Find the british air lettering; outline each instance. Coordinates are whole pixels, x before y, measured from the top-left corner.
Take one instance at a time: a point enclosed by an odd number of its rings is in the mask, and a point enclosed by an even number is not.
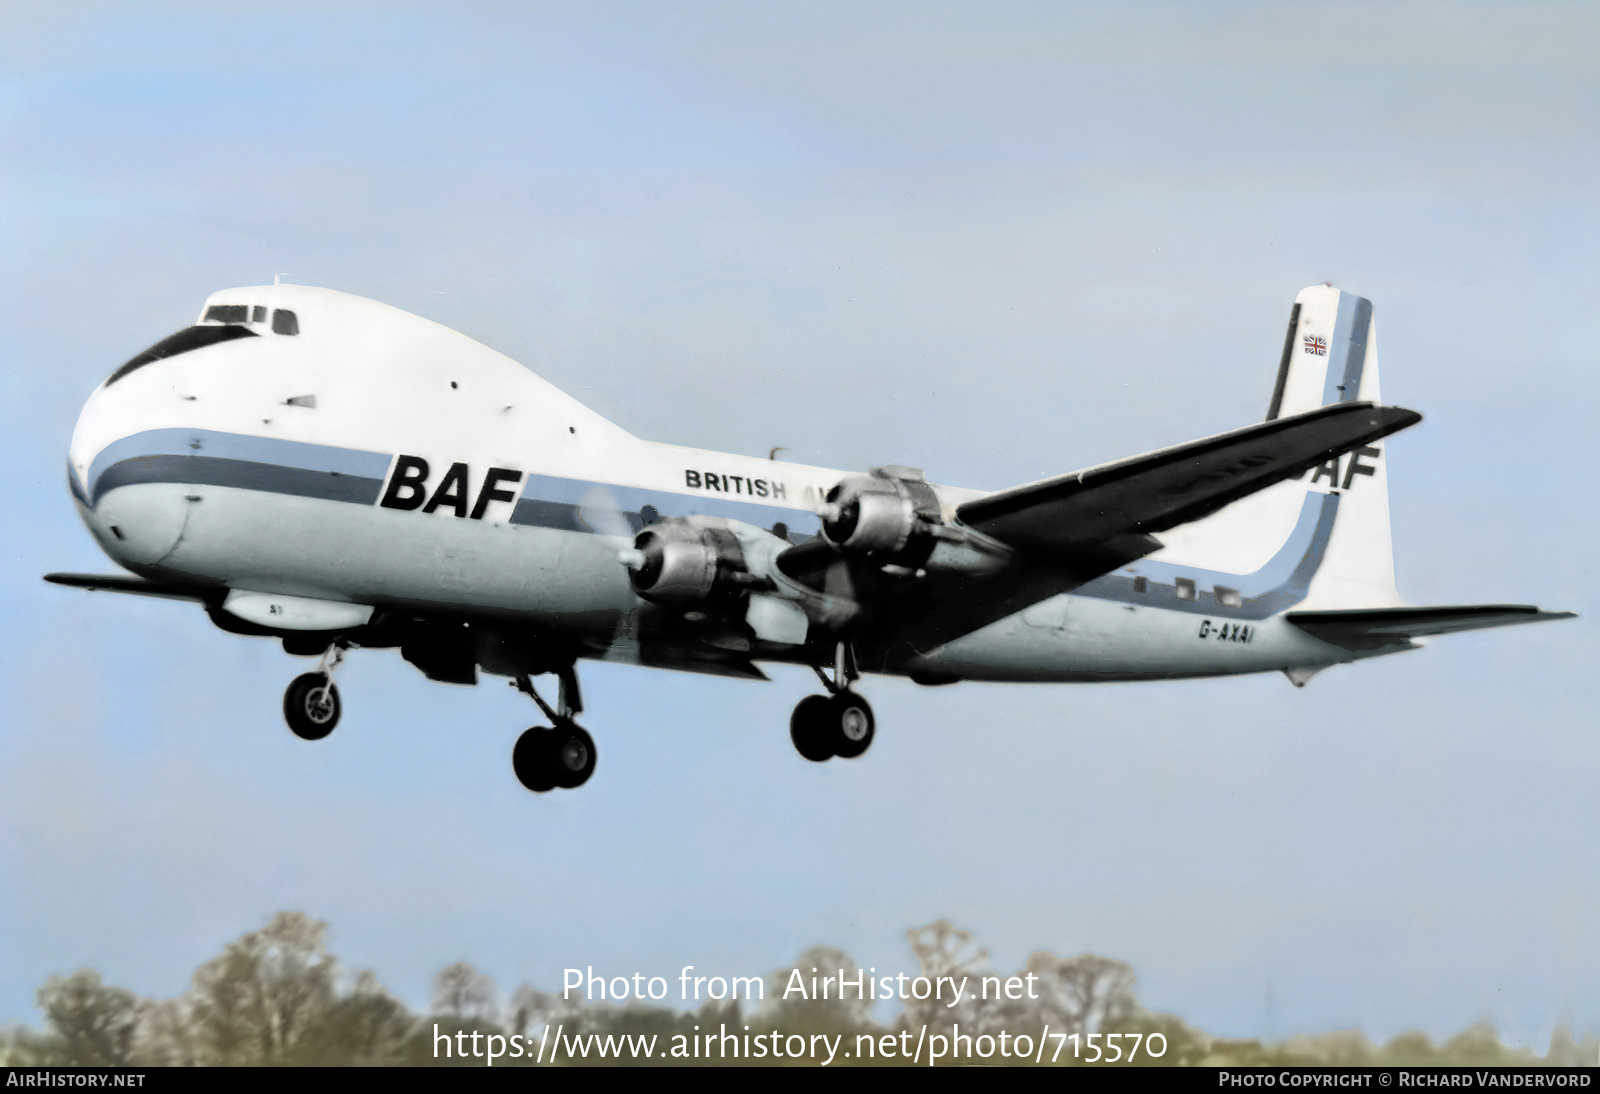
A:
[[[1381,440],[1421,420],[1416,412],[1346,397],[1346,389],[1378,391],[1371,303],[1325,284],[1297,296],[1266,420],[1221,434],[993,492],[929,484],[921,470],[891,462],[854,473],[733,455],[658,444],[627,433],[504,356],[441,326],[378,303],[323,289],[278,285],[215,293],[193,324],[122,365],[89,396],[70,445],[69,490],[98,545],[130,574],[48,574],[59,585],[192,601],[226,632],[276,638],[288,654],[321,659],[289,685],[282,708],[292,732],[308,741],[327,737],[344,709],[332,676],[348,651],[392,649],[432,680],[469,686],[483,673],[511,678],[547,720],[518,736],[509,760],[518,781],[536,793],[581,786],[595,769],[596,742],[575,720],[583,711],[577,668],[594,660],[762,681],[764,662],[812,669],[825,691],[800,700],[786,726],[797,753],[813,762],[866,755],[876,729],[863,682],[880,674],[932,685],[966,680],[1083,682],[1282,672],[1298,687],[1327,667],[1411,648],[1433,634],[1566,617],[1522,604],[1406,607],[1395,589]],[[311,374],[319,387],[286,403],[313,412],[274,425],[284,392],[302,391]],[[1114,576],[1145,556],[1170,582]],[[546,673],[559,683],[548,703],[531,680]],[[369,393],[382,388],[386,407],[375,413]]]
[[[491,466],[476,487],[468,463],[453,462],[430,491],[430,463],[420,456],[402,454],[397,457],[386,488],[379,503],[382,507],[408,511],[420,509],[427,515],[443,509],[461,518],[483,520],[493,502],[515,502],[516,491],[504,488],[522,482],[523,471]]]
[[[740,476],[703,470],[685,469],[685,486],[695,489],[783,500],[787,499],[786,485],[780,481]]]

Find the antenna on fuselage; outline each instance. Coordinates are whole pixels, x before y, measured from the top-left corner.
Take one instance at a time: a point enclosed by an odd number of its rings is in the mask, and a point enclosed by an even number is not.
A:
[[[774,446],[769,452],[768,461],[775,461],[776,455],[779,451],[784,451],[788,450],[786,446]]]

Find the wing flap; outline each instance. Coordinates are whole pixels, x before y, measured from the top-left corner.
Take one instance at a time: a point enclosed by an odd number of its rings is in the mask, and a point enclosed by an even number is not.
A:
[[[1147,534],[1199,519],[1232,502],[1418,422],[1422,417],[1414,411],[1362,402],[1336,404],[1291,417],[1277,419],[1099,467],[1000,492],[958,507],[957,514],[965,524],[1023,550],[1079,553],[1122,536]]]
[[[1573,612],[1549,612],[1530,605],[1467,605],[1440,607],[1422,607],[1288,612],[1287,620],[1319,640],[1353,651],[1361,651],[1407,645],[1415,638],[1487,628],[1576,617]]]

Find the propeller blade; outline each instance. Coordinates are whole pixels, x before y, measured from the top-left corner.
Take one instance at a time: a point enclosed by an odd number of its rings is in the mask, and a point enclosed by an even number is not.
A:
[[[598,534],[632,540],[635,535],[632,527],[612,494],[606,487],[597,485],[588,491],[579,502],[578,517]]]

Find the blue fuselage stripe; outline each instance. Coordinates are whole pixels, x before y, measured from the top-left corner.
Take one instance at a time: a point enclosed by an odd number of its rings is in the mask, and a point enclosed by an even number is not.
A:
[[[1190,613],[1254,619],[1265,618],[1282,611],[1304,599],[1325,555],[1339,505],[1340,494],[1311,492],[1305,497],[1296,525],[1278,551],[1255,572],[1240,575],[1145,559],[1122,571],[1099,577],[1074,590],[1071,595],[1163,608]],[[1219,585],[1239,593],[1239,605],[1219,604],[1215,590]],[[1181,576],[1195,584],[1195,600],[1179,598],[1177,580]],[[1136,591],[1135,581],[1144,578],[1144,592]]]
[[[191,430],[156,430],[116,441],[94,458],[88,480],[89,507],[118,487],[142,483],[170,483],[220,486],[366,505],[377,504],[392,456],[282,440]],[[1073,595],[1193,613],[1256,619],[1276,614],[1303,600],[1325,553],[1339,503],[1339,494],[1308,493],[1294,528],[1276,554],[1254,573],[1238,575],[1149,560],[1095,579],[1071,591]],[[583,533],[622,534],[616,520],[619,513],[631,535],[660,517],[711,516],[732,519],[770,529],[796,543],[820,533],[820,521],[813,512],[728,498],[694,495],[530,474],[508,520],[511,524]],[[1239,593],[1238,605],[1222,605],[1215,590],[1219,585]],[[1195,584],[1194,600],[1179,597],[1179,576]],[[76,476],[68,475],[76,497]]]
[[[92,460],[86,492],[81,492],[69,469],[69,487],[91,508],[110,491],[125,485],[156,482],[222,486],[369,505],[377,503],[393,457],[387,454],[202,430],[165,429],[142,432],[112,443]],[[535,474],[528,475],[509,519],[512,524],[580,532],[610,532],[618,510],[634,534],[657,516],[718,516],[770,528],[782,524],[795,543],[820,531],[820,520],[810,511],[720,497],[683,494]]]
[[[205,460],[219,459],[236,465],[248,464],[321,473],[327,476],[384,480],[392,457],[387,454],[273,438],[250,436],[210,430],[173,428],[146,431],[115,441],[96,455],[89,468],[85,486],[92,505],[108,490],[131,481],[209,482],[209,479],[129,479],[103,481],[106,473],[119,464],[151,462],[154,458],[195,457]]]
[[[116,487],[144,483],[168,483],[221,486],[272,493],[372,505],[378,500],[382,479],[228,458],[172,455],[157,455],[120,461],[106,468],[96,481],[95,502]]]

